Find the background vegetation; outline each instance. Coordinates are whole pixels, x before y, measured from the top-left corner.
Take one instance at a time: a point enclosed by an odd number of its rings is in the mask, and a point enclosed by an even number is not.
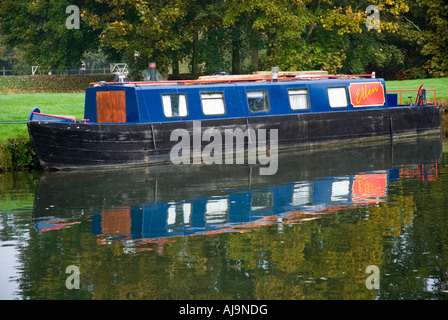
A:
[[[156,62],[162,74],[188,73],[190,77],[222,71],[239,73],[270,69],[274,65],[283,70],[326,70],[333,72],[354,74],[375,71],[378,76],[388,79],[404,79],[434,77],[446,77],[448,68],[448,8],[444,0],[375,0],[369,1],[337,0],[109,0],[3,0],[0,4],[0,67],[29,71],[29,65],[39,65],[41,70],[62,72],[72,65],[79,66],[85,58],[102,56],[112,62],[125,62],[129,64],[134,79],[142,78],[141,71],[147,68],[149,62]],[[376,4],[380,10],[379,29],[367,29],[366,22],[368,17],[367,6]],[[66,7],[73,4],[79,8],[80,24],[79,29],[68,29]]]
[[[108,74],[106,75],[59,75],[17,76],[8,76],[0,77],[0,94],[21,94],[44,93],[70,93],[83,92],[89,87],[90,83],[102,81],[114,81],[114,75]]]

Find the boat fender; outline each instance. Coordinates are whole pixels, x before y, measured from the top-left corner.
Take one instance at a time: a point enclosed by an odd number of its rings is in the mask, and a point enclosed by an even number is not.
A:
[[[417,105],[421,105],[426,104],[426,90],[421,88],[425,85],[423,84],[419,87],[415,103]]]

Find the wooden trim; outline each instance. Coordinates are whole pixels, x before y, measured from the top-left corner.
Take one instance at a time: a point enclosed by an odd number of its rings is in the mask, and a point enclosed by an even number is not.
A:
[[[97,115],[97,123],[119,123],[126,122],[126,107],[125,90],[116,91],[96,91]]]

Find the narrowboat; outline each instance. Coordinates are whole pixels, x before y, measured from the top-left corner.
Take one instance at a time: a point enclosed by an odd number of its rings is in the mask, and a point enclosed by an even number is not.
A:
[[[384,80],[373,75],[303,75],[291,77],[279,77],[276,69],[268,78],[230,78],[225,76],[212,80],[128,82],[112,83],[98,82],[86,89],[84,119],[67,116],[47,114],[36,108],[30,112],[27,124],[30,137],[41,165],[45,169],[68,170],[72,169],[147,165],[172,162],[173,151],[180,142],[179,136],[173,139],[173,132],[180,131],[187,134],[181,137],[192,141],[182,145],[192,149],[182,155],[192,159],[206,147],[216,138],[200,136],[199,140],[194,138],[195,130],[202,134],[210,129],[224,133],[239,131],[245,133],[243,151],[248,151],[250,143],[260,144],[263,132],[267,151],[298,148],[352,141],[363,141],[371,139],[388,139],[400,136],[411,136],[441,132],[441,114],[434,98],[431,102],[426,96],[430,89],[426,90],[421,86],[406,105],[402,93],[408,91],[388,92]],[[252,131],[259,134],[252,137]],[[232,139],[230,143],[240,143]]]

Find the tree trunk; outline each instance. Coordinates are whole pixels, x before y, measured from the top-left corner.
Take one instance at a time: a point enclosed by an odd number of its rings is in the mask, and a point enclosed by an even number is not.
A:
[[[273,32],[275,33],[268,33],[268,41],[270,46],[269,46],[267,54],[270,59],[274,54],[275,52],[275,48],[277,44],[279,36],[277,32]]]
[[[180,72],[179,65],[179,61],[178,54],[176,51],[173,55],[172,62],[172,74],[176,79],[179,76]]]
[[[251,62],[251,66],[253,70],[254,71],[258,71],[259,63],[258,55],[257,36],[257,31],[252,29],[250,33],[250,44]]]
[[[192,78],[195,79],[197,79],[199,75],[198,72],[198,41],[199,35],[198,37],[198,32],[195,30],[193,34],[193,48],[192,52],[191,69]]]
[[[236,27],[235,27],[232,34],[233,37],[232,42],[232,74],[239,74],[241,70],[240,71],[241,66],[240,51],[240,30]]]

